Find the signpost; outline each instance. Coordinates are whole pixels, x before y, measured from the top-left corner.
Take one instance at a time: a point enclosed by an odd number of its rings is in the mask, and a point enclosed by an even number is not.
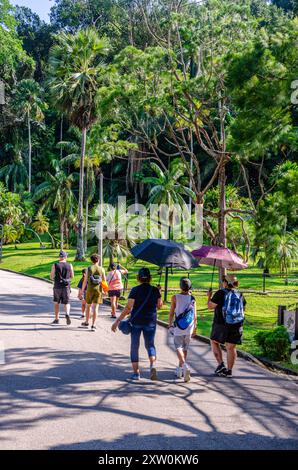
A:
[[[298,340],[298,304],[295,305],[297,306],[279,306],[278,309],[278,325],[281,326],[285,326],[288,332],[291,343],[296,340]],[[291,308],[291,307],[296,307],[292,309]]]

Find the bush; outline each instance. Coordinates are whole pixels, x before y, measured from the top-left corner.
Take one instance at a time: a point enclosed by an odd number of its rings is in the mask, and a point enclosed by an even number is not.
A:
[[[260,331],[255,335],[255,339],[257,343],[261,348],[265,356],[273,360],[278,360],[276,361],[287,359],[289,353],[290,347],[290,342],[287,330],[284,326],[280,326],[271,331]]]

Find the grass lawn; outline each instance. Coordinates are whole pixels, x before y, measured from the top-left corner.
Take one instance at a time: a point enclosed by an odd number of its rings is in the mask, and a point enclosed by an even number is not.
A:
[[[241,349],[256,355],[262,355],[254,339],[254,335],[261,329],[269,329],[276,326],[278,305],[288,305],[298,303],[298,285],[294,283],[285,286],[284,279],[276,274],[266,280],[266,288],[270,293],[262,294],[263,281],[260,269],[252,267],[237,274],[242,290],[254,290],[260,292],[244,292],[247,302],[244,342]],[[14,246],[4,246],[3,251],[3,263],[0,267],[23,273],[48,279],[52,264],[56,261],[59,250],[47,248],[42,250],[37,242],[29,242],[18,245],[16,250]],[[213,314],[206,309],[206,291],[210,286],[212,271],[209,266],[202,266],[189,274],[194,288],[194,294],[197,299],[198,307],[198,326],[197,331],[209,337]],[[74,262],[75,249],[68,250],[70,261],[74,263],[75,279],[73,285],[76,286],[80,278],[82,268],[88,266],[88,262]],[[135,286],[137,270],[146,263],[139,262],[128,265],[129,273],[129,287]],[[171,295],[171,289],[176,289],[179,285],[179,280],[184,271],[177,271],[169,275],[169,299]],[[156,267],[152,266],[153,281],[156,285],[160,279]],[[168,314],[167,304],[160,314],[160,319],[167,320]],[[291,275],[292,280],[298,279],[298,270]],[[298,371],[298,367],[287,362],[287,366]],[[214,288],[216,288],[217,274],[214,276]],[[104,266],[108,266],[107,259]]]

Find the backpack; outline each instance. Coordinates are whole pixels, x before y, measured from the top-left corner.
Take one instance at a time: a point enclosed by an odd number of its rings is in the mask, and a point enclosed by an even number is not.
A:
[[[233,325],[244,321],[244,307],[242,294],[236,290],[231,290],[225,289],[225,302],[223,308],[223,314],[226,324]]]
[[[194,304],[194,299],[192,298],[190,303],[188,307],[180,314],[177,316],[174,322],[174,326],[177,327],[182,330],[186,330],[193,322],[195,317]]]
[[[55,263],[55,276],[58,283],[59,283],[61,287],[69,287],[70,285],[70,279],[66,278],[63,277],[61,273],[60,268],[58,271],[58,263]]]
[[[89,268],[90,280],[90,281],[93,286],[97,286],[101,284],[102,282],[102,276],[97,273],[98,274],[93,274],[91,268]]]

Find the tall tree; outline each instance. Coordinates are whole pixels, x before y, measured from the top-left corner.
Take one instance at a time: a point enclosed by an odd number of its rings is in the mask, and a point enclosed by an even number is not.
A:
[[[18,83],[14,91],[14,102],[13,106],[20,118],[26,122],[28,131],[28,190],[31,194],[32,178],[32,122],[41,123],[44,119],[44,112],[47,107],[47,105],[42,98],[42,89],[37,82],[32,79],[24,79]]]
[[[63,249],[64,245],[64,239],[67,220],[75,212],[76,206],[76,200],[73,192],[74,178],[75,178],[73,174],[67,175],[60,166],[58,162],[56,162],[55,171],[54,175],[49,172],[45,175],[45,181],[37,187],[33,197],[34,201],[42,201],[42,207],[47,211],[54,209],[57,211],[59,220],[60,236],[60,248]]]
[[[109,47],[107,39],[100,37],[94,28],[79,31],[75,35],[63,33],[57,36],[57,43],[51,50],[49,62],[49,90],[55,107],[66,115],[71,123],[80,129],[82,134],[81,151],[78,214],[78,238],[76,260],[83,260],[85,255],[84,242],[83,204],[84,200],[84,174],[86,143],[87,132],[98,118],[97,107],[97,94],[104,67],[103,57],[107,54]]]

